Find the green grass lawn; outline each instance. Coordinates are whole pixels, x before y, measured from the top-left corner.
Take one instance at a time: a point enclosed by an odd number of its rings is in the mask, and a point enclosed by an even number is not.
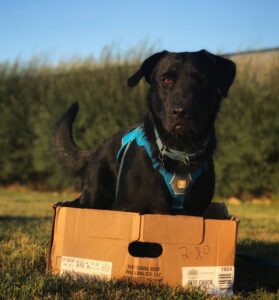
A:
[[[44,193],[15,188],[13,189],[0,189],[0,299],[39,299],[43,298],[56,299],[68,298],[79,299],[191,299],[209,298],[204,293],[197,290],[189,290],[181,288],[171,288],[166,286],[139,284],[117,280],[106,282],[94,280],[74,281],[69,278],[60,278],[45,274],[46,264],[46,256],[48,251],[52,220],[52,206],[55,202],[73,199],[75,195],[70,193],[61,194],[53,193]],[[274,202],[270,205],[243,204],[236,206],[229,206],[229,212],[240,219],[237,252],[254,256],[279,263],[279,203]],[[235,298],[240,299],[244,297],[252,299],[279,299],[279,267],[255,264],[246,261],[241,258],[236,258]]]

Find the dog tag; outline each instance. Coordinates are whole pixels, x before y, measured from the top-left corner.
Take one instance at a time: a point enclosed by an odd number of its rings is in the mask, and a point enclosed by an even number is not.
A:
[[[182,195],[186,193],[186,190],[188,186],[189,186],[192,181],[192,179],[190,175],[184,176],[186,177],[181,176],[177,176],[175,173],[170,183],[172,187],[173,191],[175,195]]]

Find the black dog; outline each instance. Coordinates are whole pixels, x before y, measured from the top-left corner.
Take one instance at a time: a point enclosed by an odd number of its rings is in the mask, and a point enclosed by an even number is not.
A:
[[[215,183],[213,162],[212,157],[216,144],[214,124],[221,100],[226,96],[235,76],[236,68],[232,61],[202,50],[197,52],[172,53],[165,51],[153,55],[144,61],[140,68],[128,81],[129,86],[136,86],[143,76],[151,87],[148,97],[149,112],[141,126],[120,132],[105,142],[95,151],[81,151],[75,144],[72,137],[72,125],[78,110],[78,105],[74,104],[62,117],[55,127],[52,140],[52,145],[56,155],[61,164],[74,175],[82,177],[82,191],[79,204],[81,207],[130,211],[144,213],[178,213],[194,215],[203,215],[213,196]]]

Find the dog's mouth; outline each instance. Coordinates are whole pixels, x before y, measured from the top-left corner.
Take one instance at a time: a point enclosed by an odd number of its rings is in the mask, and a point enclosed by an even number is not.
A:
[[[184,135],[187,131],[187,126],[185,124],[179,123],[177,123],[173,125],[172,130],[175,134],[180,135]]]
[[[178,124],[174,126],[173,129],[174,132],[178,133],[182,131],[184,130],[182,129],[184,129],[182,125]]]
[[[197,134],[199,133],[199,129],[195,124],[192,119],[186,118],[178,120],[173,120],[172,118],[168,118],[164,121],[166,122],[162,121],[163,126],[168,132],[178,136],[183,137],[187,136],[190,134]]]
[[[173,124],[170,131],[177,135],[178,136],[185,136],[191,134],[199,134],[199,128],[198,128],[195,126],[194,126],[193,122],[178,122],[174,124]]]

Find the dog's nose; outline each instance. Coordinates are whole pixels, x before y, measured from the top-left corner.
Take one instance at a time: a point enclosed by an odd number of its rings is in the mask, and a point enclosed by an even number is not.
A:
[[[185,114],[186,113],[184,109],[180,107],[176,107],[178,108],[173,108],[172,112],[175,117],[183,117]]]

